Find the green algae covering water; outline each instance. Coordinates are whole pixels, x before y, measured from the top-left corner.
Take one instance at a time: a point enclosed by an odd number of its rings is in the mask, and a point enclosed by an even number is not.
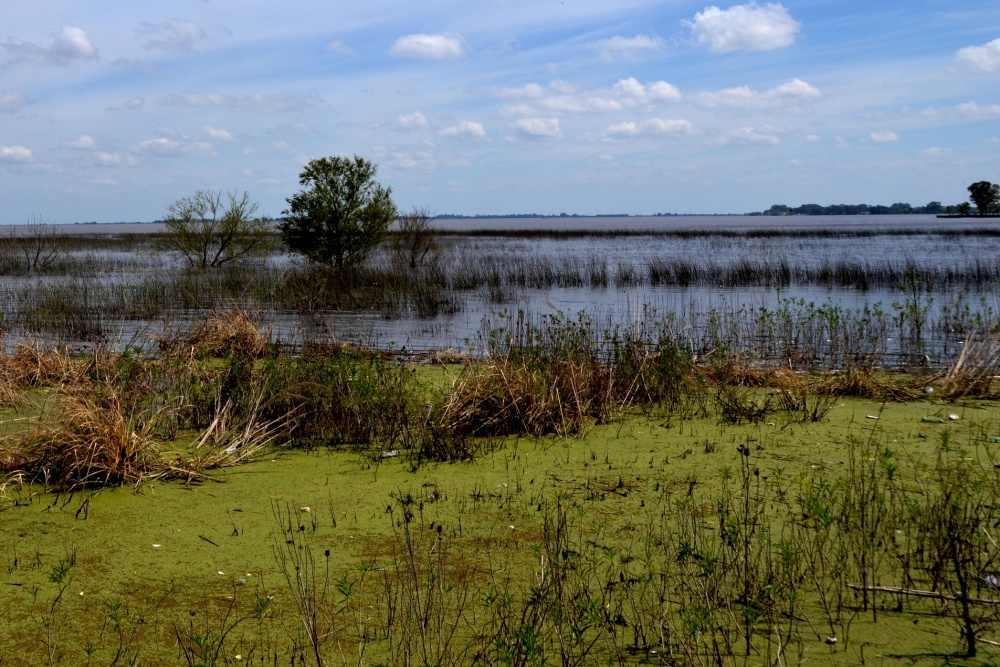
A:
[[[779,412],[755,425],[721,425],[714,415],[682,419],[636,414],[573,438],[512,439],[472,462],[418,465],[392,451],[367,458],[341,451],[274,452],[197,485],[149,482],[138,487],[56,495],[39,486],[5,485],[0,503],[0,665],[416,664],[496,664],[889,665],[995,664],[1000,633],[991,580],[997,560],[997,526],[976,526],[979,553],[960,552],[973,604],[963,612],[948,561],[929,552],[947,547],[930,539],[922,521],[939,491],[947,487],[992,502],[1000,411],[994,402],[892,404],[840,399],[822,423],[789,422]],[[978,656],[967,658],[966,620],[975,628]]]

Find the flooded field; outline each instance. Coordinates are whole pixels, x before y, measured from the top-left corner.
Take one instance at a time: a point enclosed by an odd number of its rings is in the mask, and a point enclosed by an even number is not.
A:
[[[301,264],[275,247],[271,253],[233,267],[193,273],[158,245],[160,225],[67,225],[44,230],[43,238],[27,227],[11,234],[0,262],[0,308],[9,340],[34,336],[72,344],[104,341],[145,345],[159,334],[216,309],[246,308],[285,345],[334,340],[414,352],[451,348],[478,353],[490,328],[519,315],[528,323],[548,317],[575,317],[582,312],[605,328],[647,326],[667,327],[699,354],[721,348],[775,360],[805,341],[812,359],[835,367],[847,356],[864,356],[889,365],[920,359],[939,364],[968,339],[985,333],[998,310],[997,281],[1000,277],[1000,228],[971,219],[943,220],[929,216],[733,217],[647,217],[436,220],[437,252],[423,267],[400,266],[388,251],[379,251],[352,276],[334,276]],[[40,243],[48,254],[31,263]]]

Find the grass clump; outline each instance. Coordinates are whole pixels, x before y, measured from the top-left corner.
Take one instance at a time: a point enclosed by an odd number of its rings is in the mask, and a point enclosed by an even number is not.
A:
[[[44,423],[16,443],[0,445],[7,452],[0,458],[7,473],[23,480],[69,491],[88,487],[135,486],[162,473],[159,443],[152,437],[157,424],[157,415],[143,416],[127,410],[120,394],[107,386],[100,391],[93,387],[60,392],[57,402],[57,417]]]
[[[186,336],[160,337],[160,351],[164,356],[219,357],[234,355],[254,359],[262,358],[267,352],[269,348],[268,338],[260,332],[256,323],[245,310],[237,309],[226,312],[212,312]]]

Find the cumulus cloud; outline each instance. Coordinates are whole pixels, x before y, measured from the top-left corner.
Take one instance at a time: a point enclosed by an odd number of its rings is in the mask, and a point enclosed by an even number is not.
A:
[[[875,142],[882,143],[899,141],[898,135],[892,131],[877,131],[870,134],[870,139]]]
[[[644,85],[634,78],[630,77],[619,81],[612,87],[612,91],[619,95],[639,102],[656,101],[679,101],[682,96],[678,89],[670,83],[661,80],[653,83]]]
[[[455,59],[465,56],[466,50],[461,36],[445,34],[412,34],[397,39],[390,51],[390,55],[422,59]]]
[[[525,138],[548,138],[560,136],[560,122],[558,118],[546,118],[535,117],[518,119],[512,126],[516,135]]]
[[[545,91],[543,87],[536,83],[530,83],[520,87],[502,87],[493,89],[493,94],[498,97],[503,98],[519,98],[536,99],[545,96]]]
[[[445,129],[440,132],[441,136],[447,138],[474,139],[483,138],[487,135],[482,124],[478,122],[463,120],[456,124]]]
[[[406,170],[431,170],[435,168],[436,162],[432,144],[424,148],[404,149],[393,149],[387,152],[383,150],[377,151],[380,164],[384,163],[388,166]]]
[[[94,154],[94,161],[96,165],[109,167],[112,166],[117,166],[127,162],[130,164],[134,162],[131,160],[127,160],[118,153],[99,151]]]
[[[18,111],[27,104],[27,98],[19,91],[0,93],[0,112],[11,113]]]
[[[945,108],[927,108],[919,114],[926,119],[936,122],[966,122],[994,118],[1000,115],[1000,104],[982,105],[972,101]]]
[[[593,94],[583,95],[555,95],[544,98],[540,105],[549,111],[565,113],[577,113],[590,112],[603,113],[623,110],[624,106],[620,101],[609,97]]]
[[[97,148],[97,141],[88,135],[83,134],[72,140],[64,143],[64,147],[73,149],[84,150],[93,150]]]
[[[952,151],[949,149],[937,147],[931,147],[924,150],[920,153],[922,156],[935,158],[940,157],[947,157],[952,155]]]
[[[718,145],[777,145],[781,143],[780,138],[772,134],[766,134],[758,131],[751,127],[742,127],[725,134],[717,139]]]
[[[694,20],[686,22],[700,43],[707,44],[711,53],[720,54],[736,51],[750,52],[771,50],[791,46],[801,26],[781,4],[759,5],[754,1],[743,5],[737,5],[725,10],[710,6],[695,15]]]
[[[765,91],[756,91],[746,86],[727,89],[716,92],[702,93],[696,96],[697,101],[707,108],[725,107],[739,109],[767,108],[768,107],[793,105],[797,102],[818,98],[823,95],[817,88],[800,79],[797,78]]]
[[[603,40],[594,43],[593,48],[600,54],[603,59],[610,61],[620,56],[629,57],[634,57],[644,52],[652,52],[660,50],[664,44],[660,38],[653,36],[640,36],[629,38],[618,36]]]
[[[426,129],[429,124],[427,118],[418,110],[411,114],[400,115],[397,119],[397,125],[400,129],[408,131]]]
[[[227,108],[266,112],[283,112],[300,110],[318,105],[321,101],[316,96],[265,95],[261,94],[247,95],[237,95],[227,94],[210,91],[179,94],[171,94],[166,97],[165,102],[169,104],[199,108]]]
[[[675,134],[689,134],[694,130],[690,121],[679,119],[669,119],[653,118],[640,122],[630,121],[612,125],[606,128],[603,133],[607,138],[626,138]]]
[[[142,45],[146,50],[158,50],[170,53],[189,53],[193,51],[194,45],[206,39],[205,33],[199,25],[192,21],[181,18],[174,18],[164,22],[155,23],[143,21],[137,34],[149,37]]]
[[[546,87],[533,83],[513,88],[497,88],[492,91],[498,97],[512,99],[523,99],[524,103],[505,107],[500,111],[506,116],[537,116],[539,110],[557,114],[576,113],[605,113],[622,111],[626,108],[652,104],[651,103],[680,100],[682,96],[676,87],[664,80],[643,84],[633,77],[620,80],[609,88],[589,91],[577,91],[576,87],[564,81],[553,81]]]
[[[326,50],[329,52],[347,56],[355,55],[355,51],[340,40],[334,40],[327,44]]]
[[[206,137],[210,139],[230,142],[235,141],[236,137],[230,132],[224,129],[211,127],[212,126],[203,126],[202,130]]]
[[[48,65],[55,65],[66,64],[75,60],[95,60],[99,58],[99,53],[86,32],[81,28],[74,26],[64,26],[58,32],[54,33],[51,44],[46,47],[33,42],[10,38],[4,43],[0,43],[0,47],[8,54],[10,60],[14,62],[25,61]]]
[[[213,145],[206,141],[193,141],[183,137],[162,136],[157,138],[140,142],[133,148],[136,152],[165,157],[181,155],[192,156],[213,156],[217,154]]]
[[[0,146],[0,161],[9,162],[30,162],[34,158],[31,150],[23,146],[16,145],[14,146]]]
[[[958,51],[956,55],[958,59],[978,71],[983,72],[992,72],[1000,70],[1000,38],[991,41],[983,45],[966,47]]]

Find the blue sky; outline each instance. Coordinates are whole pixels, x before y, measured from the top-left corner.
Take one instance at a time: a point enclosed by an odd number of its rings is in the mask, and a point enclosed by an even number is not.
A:
[[[280,215],[306,161],[321,156],[358,154],[378,162],[380,180],[392,187],[399,208],[426,207],[436,213],[730,213],[765,209],[774,203],[958,203],[971,181],[1000,179],[1000,2],[811,0],[717,5],[679,0],[524,0],[331,2],[327,0],[176,0],[168,3],[35,1],[4,6],[0,47],[0,224],[20,223],[32,217],[52,222],[152,220],[163,216],[170,202],[201,189],[247,189],[266,215]]]

